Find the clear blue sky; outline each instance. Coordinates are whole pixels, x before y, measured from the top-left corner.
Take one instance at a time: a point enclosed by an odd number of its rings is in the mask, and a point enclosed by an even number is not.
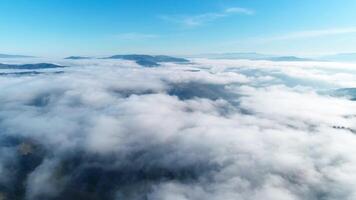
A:
[[[186,54],[230,52],[254,52],[302,55],[347,52],[356,52],[356,0],[351,0],[0,0],[0,53],[25,54],[40,56],[93,55],[106,55],[120,53]]]

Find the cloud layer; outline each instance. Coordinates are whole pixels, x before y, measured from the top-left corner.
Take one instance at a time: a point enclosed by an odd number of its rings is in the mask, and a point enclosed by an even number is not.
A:
[[[166,64],[156,68],[144,68],[128,61],[91,59],[74,61],[57,60],[52,62],[69,67],[61,69],[62,73],[58,73],[53,69],[44,69],[36,74],[12,74],[18,70],[5,70],[0,77],[0,193],[2,199],[145,199],[186,200],[201,199],[282,200],[356,199],[356,136],[351,130],[356,130],[356,104],[348,95],[334,95],[335,89],[356,87],[355,69],[353,65],[333,63],[305,62],[287,62],[195,59],[192,64]]]

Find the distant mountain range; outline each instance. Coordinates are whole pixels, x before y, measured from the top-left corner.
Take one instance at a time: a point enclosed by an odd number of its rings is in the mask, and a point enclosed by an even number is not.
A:
[[[273,55],[261,54],[253,52],[249,52],[247,53],[232,53],[212,54],[201,54],[196,57],[203,57],[215,59],[238,59],[257,60],[261,60],[280,61],[308,61],[312,59],[298,57],[294,56],[277,56]]]
[[[46,63],[28,64],[1,64],[0,62],[0,69],[42,69],[59,68],[63,68],[67,66],[62,66],[54,64]]]
[[[293,56],[282,56],[278,57],[273,57],[267,58],[267,60],[274,61],[311,61],[313,60],[308,58],[304,58]]]
[[[114,55],[109,57],[105,57],[101,59],[119,59],[135,61],[138,64],[145,67],[153,67],[160,66],[160,64],[165,62],[180,63],[189,63],[190,61],[186,59],[182,58],[175,57],[163,55],[156,55],[156,56],[140,54],[127,54],[123,55]],[[65,66],[61,66],[47,63],[29,64],[18,65],[10,64],[1,64],[0,62],[0,69],[35,69],[54,68],[63,67]],[[63,59],[74,60],[87,59],[91,59],[94,57],[74,56],[70,56]],[[29,56],[14,55],[0,54],[0,59],[2,55],[3,58],[22,58],[27,57]]]
[[[244,52],[240,53],[229,53],[205,54],[200,54],[192,57],[202,57],[216,59],[246,59],[253,60],[264,59],[273,56],[269,55],[261,54],[253,52],[249,52],[245,53]]]
[[[24,71],[20,72],[4,72],[6,73],[2,72],[1,71],[0,76],[24,76],[31,75],[48,74],[61,74],[65,72],[63,71],[47,72],[30,71]]]
[[[311,57],[305,58],[306,57],[286,56],[278,56],[274,55],[262,54],[253,52],[250,52],[246,53],[232,53],[210,54],[202,54],[195,56],[191,56],[194,57],[202,57],[216,59],[239,59],[256,60],[260,60],[281,61],[327,61],[346,62],[356,62],[356,53],[347,53],[328,55],[315,57]]]
[[[128,54],[126,55],[115,55],[108,57],[103,58],[106,59],[119,59],[135,61],[138,64],[147,67],[155,67],[161,65],[159,64],[165,62],[182,63],[186,63],[190,62],[189,60],[182,58],[167,56],[163,55],[151,56],[153,55],[134,54]]]
[[[318,59],[329,61],[333,61],[348,62],[355,62],[356,60],[356,53],[341,53],[343,54],[338,54],[323,56]]]
[[[76,56],[70,56],[63,59],[71,59],[75,60],[86,59],[91,59],[92,57]]]
[[[0,54],[0,58],[30,58],[34,56],[19,55],[15,55],[5,54]]]
[[[327,55],[315,57],[310,57],[284,56],[276,55],[264,54],[253,52],[239,52],[235,53],[221,53],[201,54],[190,56],[184,56],[190,58],[200,58],[223,59],[235,59],[258,60],[281,61],[324,61],[347,62],[356,62],[356,53],[343,53],[339,54]],[[138,64],[147,67],[153,67],[158,66],[163,62],[186,63],[191,62],[184,58],[175,57],[162,55],[152,56],[154,55],[136,54],[125,54],[123,55],[115,55],[102,58],[105,59],[119,59],[135,61]],[[0,58],[35,58],[32,56],[22,55],[0,54]],[[92,59],[96,57],[82,56],[70,56],[63,58],[69,60]]]

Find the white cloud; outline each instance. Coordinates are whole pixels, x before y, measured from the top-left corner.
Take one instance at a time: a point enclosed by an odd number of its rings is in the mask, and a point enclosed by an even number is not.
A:
[[[238,7],[230,7],[232,8],[227,8],[225,11],[225,13],[238,13],[242,14],[251,15],[255,14],[255,11],[254,11],[250,9]]]
[[[193,27],[200,26],[209,22],[210,22],[223,18],[229,17],[236,14],[248,15],[252,15],[256,12],[254,11],[246,8],[236,7],[232,7],[224,10],[220,12],[217,12],[205,13],[197,15],[187,15],[167,16],[160,16],[161,19],[179,24],[184,26],[185,27]]]
[[[336,97],[324,92],[345,86],[337,74],[333,73],[336,69],[352,77],[355,72],[353,65],[316,62],[286,62],[196,59],[192,65],[166,64],[156,68],[143,68],[132,62],[94,59],[86,61],[56,61],[70,66],[61,74],[43,74],[28,76],[0,76],[0,185],[5,196],[13,196],[11,188],[22,187],[24,195],[29,200],[41,198],[69,199],[74,196],[83,199],[166,199],[207,199],[211,200],[230,199],[244,200],[271,199],[315,200],[321,197],[325,199],[355,199],[356,195],[356,135],[349,130],[356,129],[356,104],[345,97]],[[32,151],[26,157],[17,153],[19,146],[24,142],[32,146]],[[356,83],[349,77],[348,86]],[[347,127],[351,129],[337,129],[333,126]]]

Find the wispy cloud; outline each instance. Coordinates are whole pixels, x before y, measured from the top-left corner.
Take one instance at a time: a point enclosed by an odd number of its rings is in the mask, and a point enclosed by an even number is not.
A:
[[[299,39],[310,38],[328,36],[344,34],[347,34],[356,33],[356,27],[350,27],[346,28],[336,28],[326,29],[308,30],[300,31],[287,33],[287,34],[268,37],[255,38],[257,42],[268,42],[273,41],[290,40]]]
[[[202,25],[206,23],[211,22],[218,19],[228,17],[237,14],[250,15],[254,15],[255,11],[245,8],[239,7],[230,7],[220,12],[202,13],[204,14],[194,15],[177,15],[171,16],[163,15],[165,16],[160,16],[161,19],[179,24],[180,24],[186,27],[194,27]]]
[[[153,34],[140,33],[134,32],[130,32],[128,33],[122,33],[115,35],[115,39],[116,38],[120,40],[141,40],[157,38],[159,37],[159,35]]]
[[[245,8],[237,7],[232,7],[225,9],[225,11],[223,12],[228,13],[237,13],[249,15],[253,15],[255,12],[253,10]]]

